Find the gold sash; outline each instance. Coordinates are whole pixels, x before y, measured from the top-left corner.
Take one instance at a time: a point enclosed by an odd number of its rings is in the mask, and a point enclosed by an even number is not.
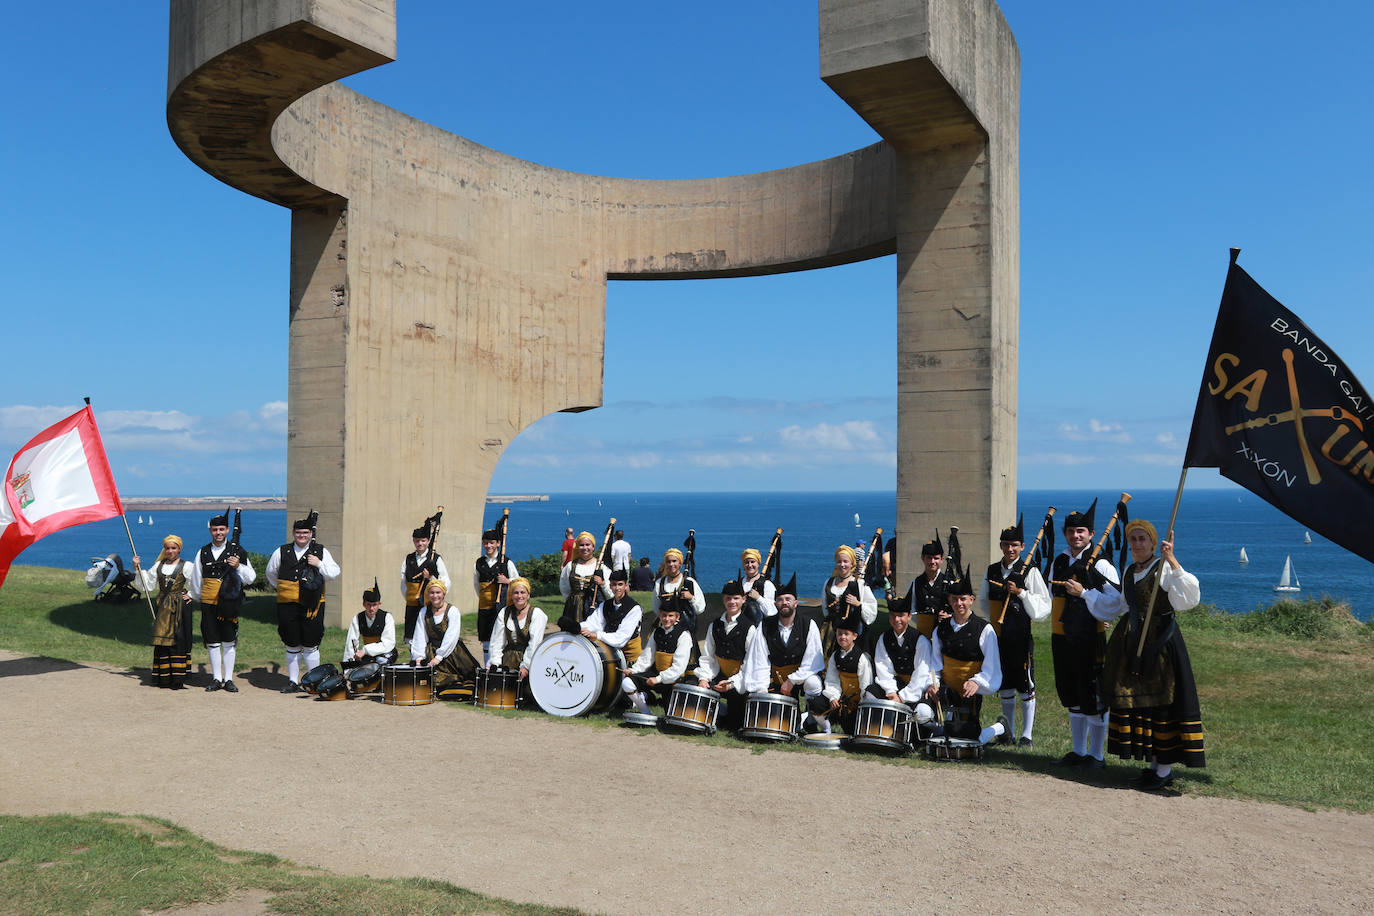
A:
[[[982,661],[963,661],[943,655],[943,667],[942,681],[956,691],[961,691],[964,683],[975,675],[981,672]]]
[[[223,582],[217,578],[207,578],[202,581],[200,599],[202,604],[216,605],[218,596]]]
[[[499,580],[493,579],[491,581],[481,584],[479,588],[479,607],[486,608],[490,608],[496,603],[497,595],[500,585]]]
[[[840,671],[839,675],[841,687],[841,695],[840,699],[842,710],[847,713],[855,711],[860,699],[859,677],[857,672],[852,673]]]
[[[278,604],[295,603],[299,603],[300,593],[299,583],[295,581],[280,580],[277,585],[276,592],[276,599]]]
[[[658,672],[661,673],[669,669],[672,665],[674,657],[674,653],[668,652],[655,651],[654,657],[655,667]]]
[[[634,635],[624,646],[622,650],[628,665],[633,665],[642,653],[642,645],[640,635]]]
[[[1052,596],[1051,614],[1052,634],[1057,635],[1065,635],[1062,619],[1067,600],[1066,596]],[[1102,621],[1096,620],[1096,628],[1098,633],[1105,633],[1106,626]]]
[[[919,634],[930,639],[935,629],[938,615],[934,613],[919,613],[915,615],[915,625]]]
[[[405,602],[406,606],[411,607],[419,606],[422,602],[421,590],[424,583],[423,581],[407,581],[405,593]]]
[[[378,643],[382,640],[380,636],[373,636],[363,635],[361,638],[361,645],[369,645]]]
[[[770,691],[775,692],[781,688],[782,682],[799,669],[799,664],[782,666],[772,666],[770,678]]]
[[[722,679],[733,677],[740,670],[741,664],[741,660],[722,658],[717,655],[716,659]]]

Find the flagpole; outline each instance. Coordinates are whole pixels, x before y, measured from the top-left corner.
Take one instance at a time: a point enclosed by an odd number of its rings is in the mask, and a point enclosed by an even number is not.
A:
[[[137,556],[138,552],[133,540],[131,530],[121,502],[120,506],[121,510],[120,516],[126,531],[131,550],[131,555]],[[156,612],[152,603],[150,594],[144,592],[150,614],[154,622],[156,621]],[[141,570],[136,569],[135,573],[139,588],[139,591],[143,591],[142,586]],[[84,403],[88,409],[91,405],[90,397],[83,397]],[[114,472],[111,470],[111,478]]]
[[[1150,594],[1142,624],[1140,638],[1135,655],[1137,668],[1142,656],[1149,625],[1158,588],[1157,584],[1162,574],[1164,559],[1161,551],[1160,566],[1155,577],[1156,587],[1150,589]],[[1165,539],[1172,543],[1174,536],[1174,527],[1186,480],[1188,466],[1184,465],[1181,470],[1180,479],[1172,509]],[[1238,248],[1232,251],[1238,253]]]

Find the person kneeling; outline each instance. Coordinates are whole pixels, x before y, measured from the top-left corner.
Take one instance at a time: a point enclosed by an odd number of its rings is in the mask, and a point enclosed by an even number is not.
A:
[[[669,597],[659,606],[658,623],[651,637],[649,651],[643,652],[626,674],[622,687],[637,711],[643,714],[651,714],[645,693],[653,692],[666,710],[668,696],[673,686],[685,673],[690,663],[694,642],[693,635],[682,620],[677,598]]]
[[[854,732],[855,717],[861,697],[873,682],[873,665],[867,654],[857,645],[858,635],[856,625],[840,622],[835,631],[837,647],[828,660],[824,688],[821,696],[807,699],[815,726],[823,733],[832,733],[831,714],[835,715],[843,731],[851,736]]]
[[[743,725],[747,694],[744,690],[743,661],[758,635],[758,629],[750,620],[745,610],[746,596],[740,581],[732,580],[723,586],[721,594],[725,609],[721,616],[708,627],[705,648],[695,673],[701,688],[715,691],[726,708],[720,718],[720,729],[733,732]]]
[[[530,581],[523,577],[517,577],[509,582],[509,604],[497,614],[490,636],[490,657],[493,667],[500,666],[510,670],[518,669],[521,681],[528,678],[532,655],[542,641],[547,627],[547,616],[540,608],[530,605]]]
[[[986,744],[1011,731],[1006,716],[1000,716],[994,725],[984,728],[980,727],[980,715],[983,695],[997,695],[1001,684],[1000,658],[996,635],[988,622],[973,613],[974,592],[966,568],[959,582],[949,587],[946,596],[952,617],[938,622],[931,640],[932,681],[926,692],[927,701],[941,703],[945,720],[943,733],[946,737],[973,740]],[[918,708],[917,719],[922,720],[924,711]]]

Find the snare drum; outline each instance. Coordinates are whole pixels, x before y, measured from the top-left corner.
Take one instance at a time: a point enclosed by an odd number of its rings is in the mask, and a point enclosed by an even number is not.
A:
[[[818,733],[801,736],[800,744],[811,748],[823,750],[840,750],[849,743],[845,736],[831,733]]]
[[[905,752],[911,748],[912,711],[904,703],[877,698],[865,693],[856,711],[854,732],[851,743],[857,747],[878,748]]]
[[[715,734],[716,729],[716,721],[719,709],[719,697],[715,691],[688,684],[679,683],[674,686],[669,698],[667,711],[663,719],[663,724],[709,735]]]
[[[660,723],[660,719],[657,715],[641,713],[637,711],[631,710],[624,713],[622,720],[622,724],[626,726],[637,727],[655,727]]]
[[[927,757],[938,760],[981,760],[983,756],[983,746],[975,740],[945,737],[941,736],[929,739],[926,743],[924,749]]]
[[[744,724],[740,732],[742,736],[751,740],[776,741],[793,741],[796,737],[799,715],[798,699],[786,695],[766,693],[750,694],[745,707]]]
[[[575,634],[556,632],[546,637],[533,654],[529,668],[529,689],[538,705],[548,714],[567,717],[578,716],[609,707],[620,694],[625,660],[620,650]]]
[[[319,682],[316,692],[319,700],[346,700],[350,698],[347,679],[342,673],[336,671]]]
[[[427,666],[394,665],[383,668],[383,701],[385,705],[402,706],[430,705],[434,699],[434,682],[432,669]]]
[[[350,669],[346,675],[347,685],[349,693],[355,696],[359,694],[378,691],[382,686],[382,666],[376,663],[370,663]]]
[[[493,669],[479,669],[476,673],[476,686],[474,694],[474,703],[478,708],[515,710],[522,698],[522,683],[518,669],[502,668]]]
[[[321,682],[332,675],[338,673],[338,669],[333,663],[326,663],[313,668],[301,678],[300,685],[307,693],[316,694]]]

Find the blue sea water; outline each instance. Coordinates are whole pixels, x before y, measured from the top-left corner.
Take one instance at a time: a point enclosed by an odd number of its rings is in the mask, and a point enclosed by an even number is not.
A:
[[[835,545],[869,539],[878,525],[890,534],[895,518],[895,495],[889,492],[721,494],[717,493],[551,494],[548,502],[512,502],[507,550],[517,563],[526,557],[560,550],[565,527],[592,531],[599,539],[612,515],[638,555],[650,556],[656,566],[665,548],[681,545],[690,527],[696,530],[698,576],[711,592],[738,573],[740,549],[751,545],[765,552],[774,529],[783,527],[783,580],[796,570],[802,595],[818,594],[831,568]],[[1306,597],[1328,594],[1348,601],[1360,619],[1374,618],[1374,565],[1312,532],[1312,544],[1303,543],[1304,528],[1255,496],[1239,490],[1185,491],[1176,527],[1176,550],[1181,562],[1201,579],[1203,599],[1231,612],[1244,612],[1272,603],[1286,555],[1290,556]],[[61,531],[35,544],[18,557],[18,563],[74,569],[85,569],[91,557],[117,551],[128,561],[129,547],[120,519],[112,519]],[[1098,496],[1098,524],[1104,526],[1118,498],[1118,493],[1024,490],[1019,495],[1029,540],[1049,505],[1058,506],[1060,521],[1069,510],[1084,509]],[[208,512],[160,511],[153,526],[132,524],[136,544],[145,555],[153,555],[163,534],[178,533],[193,547],[208,539],[204,528]],[[244,546],[265,554],[286,540],[286,513],[280,509],[244,512]],[[1174,490],[1138,491],[1129,505],[1131,516],[1151,519],[1161,531],[1167,524]],[[411,548],[407,542],[382,564],[387,571]],[[486,507],[486,524],[494,524],[504,507],[496,503]],[[1237,561],[1242,546],[1251,560],[1246,566]],[[923,542],[931,533],[916,532]]]

